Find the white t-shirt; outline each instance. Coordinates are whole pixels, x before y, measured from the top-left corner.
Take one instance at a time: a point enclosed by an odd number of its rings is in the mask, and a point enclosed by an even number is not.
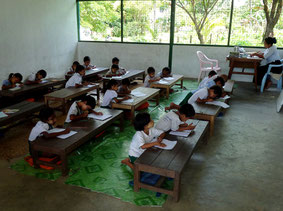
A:
[[[116,91],[114,90],[112,90],[108,89],[104,95],[103,101],[101,106],[107,107],[108,106],[112,107],[111,106],[111,102],[112,102],[115,97],[116,99],[118,95]]]
[[[155,128],[150,128],[149,131],[149,135],[148,135],[142,131],[137,131],[134,136],[133,135],[132,141],[130,145],[129,151],[129,155],[135,157],[140,157],[140,155],[147,149],[143,149],[140,147],[144,145],[144,144],[152,142],[154,138],[156,138],[161,134],[164,132]]]
[[[65,122],[67,123],[71,122],[70,116],[73,115],[81,115],[82,113],[82,111],[77,104],[78,101],[75,101],[71,106],[66,117],[66,118]]]
[[[157,76],[151,77],[148,75],[145,77],[144,83],[144,87],[150,87],[150,84],[149,80],[154,80],[158,78]]]
[[[32,74],[28,76],[27,81],[35,81],[36,79],[36,73],[32,73]]]
[[[65,86],[65,88],[71,87],[75,87],[76,84],[82,84],[82,77],[79,73],[75,73],[67,82]]]
[[[273,45],[269,48],[265,49],[264,54],[264,58],[261,62],[260,65],[263,66],[273,62],[277,60],[280,60],[280,56],[278,51],[276,45]]]
[[[197,113],[198,111],[198,110],[196,106],[196,102],[198,98],[202,100],[205,99],[209,98],[208,97],[208,88],[203,88],[201,89],[196,92],[189,98],[188,103],[189,104],[191,104],[194,108]]]
[[[36,125],[35,125],[31,131],[30,135],[29,136],[29,141],[33,141],[37,139],[38,137],[42,136],[42,133],[47,131],[51,128],[50,127],[48,123],[41,122],[43,121],[38,121]]]
[[[116,72],[115,75],[123,75],[127,72],[125,71],[124,70],[119,68]],[[107,71],[106,75],[112,75],[113,73],[111,69],[111,67],[108,72]]]
[[[174,111],[171,111],[162,116],[156,124],[155,128],[162,131],[166,132],[170,130],[175,131],[179,129],[179,125],[183,123],[182,122],[179,117]]]

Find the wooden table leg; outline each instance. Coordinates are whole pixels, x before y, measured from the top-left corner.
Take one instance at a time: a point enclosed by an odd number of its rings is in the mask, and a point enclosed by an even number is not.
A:
[[[48,107],[49,107],[49,104],[48,97],[44,96],[45,105]]]
[[[180,174],[176,172],[174,180],[173,196],[173,197],[176,203],[177,202],[179,201],[180,185]]]
[[[170,87],[167,87],[166,90],[166,97],[168,100],[169,97]]]
[[[97,89],[97,103],[99,104],[100,99],[99,86]]]
[[[33,159],[34,168],[37,169],[40,167],[38,163],[37,164],[38,157],[39,159],[39,155],[38,151],[35,151],[31,145],[31,155]]]
[[[137,164],[135,164],[134,167],[134,191],[137,192],[140,190],[140,183],[139,185],[140,181],[140,172]]]
[[[64,99],[62,99],[62,110],[63,114],[66,114],[66,109],[67,111],[66,106],[66,100]]]
[[[258,63],[254,62],[254,76],[255,86],[256,91],[257,89],[257,64]]]
[[[135,109],[132,105],[131,110],[131,121],[133,122],[134,121],[135,113]]]
[[[212,116],[210,118],[210,122],[209,120],[210,124],[209,122],[210,126],[210,136],[213,136],[214,130],[214,126],[215,118],[216,117]]]
[[[62,162],[61,166],[62,164],[62,176],[67,176],[68,174],[68,170],[67,155],[66,156],[65,152],[62,152],[60,156]]]
[[[159,99],[160,95],[158,94],[156,97],[156,106],[160,105],[159,104]]]
[[[234,64],[233,60],[230,60],[230,67],[228,77],[228,79],[231,79],[233,70],[234,68]]]
[[[183,78],[181,81],[181,88],[183,88]]]

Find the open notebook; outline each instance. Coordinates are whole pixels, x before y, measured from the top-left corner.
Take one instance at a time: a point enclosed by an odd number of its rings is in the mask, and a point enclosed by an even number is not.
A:
[[[57,136],[57,138],[64,139],[66,139],[76,134],[78,132],[74,131],[70,131],[68,134],[64,134],[59,136]],[[48,133],[54,133],[61,132],[65,130],[64,128],[55,128],[50,130],[49,129]]]
[[[101,120],[102,121],[112,117],[113,116],[109,114],[97,115],[96,115],[92,113],[93,114],[89,114],[88,117],[96,120]]]
[[[183,131],[172,131],[168,134],[184,137],[188,137],[190,134],[192,130],[185,130]]]
[[[167,146],[163,147],[159,146],[154,146],[154,147],[166,150],[172,150],[175,146],[177,143],[177,141],[170,141],[166,139],[163,139],[162,142],[163,143]],[[153,140],[156,141],[156,140],[157,139]]]

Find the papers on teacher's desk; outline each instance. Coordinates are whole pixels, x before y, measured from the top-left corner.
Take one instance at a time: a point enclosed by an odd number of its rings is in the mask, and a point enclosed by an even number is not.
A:
[[[93,114],[89,114],[88,117],[96,120],[101,120],[102,121],[112,117],[113,116],[109,114],[97,115],[96,115],[92,113]]]
[[[0,118],[4,118],[9,116],[3,112],[0,112]]]
[[[190,134],[192,130],[185,130],[183,131],[172,131],[168,134],[184,137],[188,137]]]
[[[154,147],[166,150],[172,150],[175,146],[177,143],[177,141],[172,141],[165,139],[164,140],[163,138],[162,143],[166,145],[165,147],[158,146],[154,146]],[[157,139],[153,140],[156,141],[156,140]]]
[[[143,97],[147,95],[139,91],[134,90],[131,92],[131,96],[132,95],[136,97]]]
[[[206,102],[206,104],[214,105],[219,106],[223,108],[227,108],[231,107],[227,104],[223,102],[219,101],[213,101],[211,102]]]
[[[174,80],[174,77],[164,77],[166,78],[162,78],[165,80]]]
[[[59,136],[57,136],[57,138],[64,139],[66,139],[76,134],[78,132],[74,131],[70,131],[68,134],[64,134]],[[51,133],[56,133],[61,132],[65,130],[64,128],[56,128],[52,129],[46,132]]]
[[[158,81],[159,84],[168,84],[168,82],[163,80]]]

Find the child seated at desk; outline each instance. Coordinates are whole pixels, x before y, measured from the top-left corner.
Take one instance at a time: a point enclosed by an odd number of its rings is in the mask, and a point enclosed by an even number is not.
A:
[[[65,86],[65,88],[73,87],[78,88],[82,87],[84,85],[88,85],[88,83],[86,82],[83,83],[82,81],[83,79],[84,74],[85,76],[85,69],[82,65],[78,65],[76,69],[76,73],[68,80]]]
[[[172,77],[171,70],[169,67],[165,67],[162,69],[163,70],[159,72],[157,76],[161,78]]]
[[[213,70],[209,72],[208,76],[207,76],[200,82],[198,87],[201,88],[203,88],[206,83],[209,79],[213,79],[212,80],[216,78],[217,76],[217,72]]]
[[[61,132],[52,133],[48,133],[49,130],[53,129],[54,126],[55,128],[56,122],[56,118],[54,110],[51,108],[44,108],[40,110],[39,117],[40,121],[38,121],[31,131],[30,135],[29,136],[29,150],[31,155],[32,153],[31,146],[32,142],[36,140],[37,138],[42,136],[43,137],[48,139],[49,138],[54,138],[60,135],[67,134],[70,132],[70,128],[69,130],[68,128]],[[45,154],[44,157],[49,157],[49,154]]]
[[[112,79],[112,80],[109,81],[107,85],[107,90],[104,95],[103,101],[101,105],[102,108],[111,108],[113,102],[118,103],[127,100],[131,98],[129,96],[125,96],[121,99],[117,99],[118,95],[117,91],[118,89],[118,83],[117,81]]]
[[[42,82],[42,79],[46,77],[47,76],[47,72],[46,71],[42,69],[43,70],[40,70],[36,73],[31,73],[33,74],[29,75],[26,81],[27,86],[28,85],[33,84],[38,84]]]
[[[113,64],[110,69],[106,74],[106,77],[119,76],[124,75],[125,73],[125,71],[122,71],[119,67],[118,65],[114,64]]]
[[[185,104],[191,104],[195,109],[195,104],[198,103],[200,103],[211,102],[220,97],[221,97],[222,93],[222,88],[216,85],[209,88],[203,88],[194,93],[189,99],[185,99],[178,105],[172,102],[169,107],[166,107],[165,110],[180,109],[181,106]]]
[[[129,150],[129,157],[120,162],[126,165],[127,165],[132,169],[134,169],[134,163],[136,159],[140,157],[145,150],[154,146],[158,146],[165,147],[166,145],[162,143],[163,138],[165,137],[165,133],[162,131],[155,128],[154,127],[154,121],[153,121],[148,113],[139,113],[135,118],[134,123],[134,127],[136,131],[136,132],[132,139]],[[156,137],[158,139],[157,140],[153,142],[153,141]]]
[[[19,83],[21,87],[22,85],[22,83],[21,82],[23,77],[22,76],[20,73],[13,73],[9,74],[9,75],[8,79],[4,80],[2,84],[2,90],[7,90],[11,88],[13,88],[17,86],[16,84]]]
[[[75,121],[87,118],[88,114],[93,113],[96,115],[103,115],[103,113],[101,112],[97,112],[92,109],[94,109],[96,105],[96,99],[90,96],[83,96],[80,101],[75,101],[71,106],[69,110],[66,118],[65,123],[70,123],[71,121]]]
[[[155,128],[159,130],[161,130],[165,132],[170,131],[168,130],[177,131],[192,130],[196,127],[191,124],[189,125],[185,122],[191,118],[193,118],[195,114],[195,111],[192,105],[188,104],[185,104],[180,107],[179,111],[171,111],[162,116],[156,124]]]
[[[145,77],[144,83],[144,87],[150,87],[151,82],[152,83],[160,80],[160,77],[156,76],[155,75],[155,69],[153,67],[149,67],[147,70],[148,75]]]
[[[119,67],[119,73],[120,71],[123,75],[124,74],[126,73],[126,69],[122,67],[120,67],[119,64],[119,59],[116,57],[115,56],[112,60],[112,65],[114,65],[114,64],[119,66]]]
[[[78,61],[74,61],[72,65],[68,70],[66,74],[67,75],[72,75],[76,72],[76,68],[80,65]]]
[[[213,75],[214,80],[213,78],[213,80],[211,79],[207,80],[204,84],[200,85],[199,86],[197,89],[192,91],[193,94],[199,90],[206,87],[207,88],[209,88],[215,85],[219,86],[219,87],[223,88],[223,87],[225,84],[225,82],[223,78],[219,76],[214,77]]]
[[[130,84],[130,80],[127,78],[126,78],[122,80],[121,84],[118,89],[118,94],[119,96],[123,96],[131,93],[131,90],[129,88]]]
[[[88,70],[96,68],[96,66],[91,64],[90,65],[91,60],[89,56],[85,56],[83,60],[84,62],[83,66],[84,66],[85,69]]]

